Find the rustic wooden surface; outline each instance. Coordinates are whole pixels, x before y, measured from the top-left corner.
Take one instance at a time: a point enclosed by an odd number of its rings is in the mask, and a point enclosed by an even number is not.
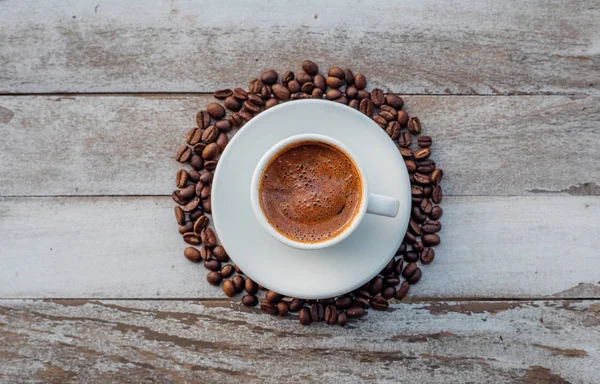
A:
[[[294,2],[155,0],[140,2],[111,0],[46,2],[0,0],[0,382],[355,382],[598,383],[600,376],[600,98],[600,1],[592,0],[574,2],[531,0],[522,2],[466,1],[315,1]],[[445,171],[442,242],[421,281],[402,303],[394,303],[387,313],[374,312],[347,327],[300,326],[295,318],[279,319],[248,310],[204,282],[205,270],[181,257],[185,246],[176,231],[170,195],[178,165],[171,158],[214,89],[244,85],[266,68],[299,70],[300,62],[308,57],[321,65],[341,65],[366,74],[372,86],[403,94],[410,114],[420,116],[426,134],[434,137],[434,158]]]
[[[406,1],[382,0],[370,5],[356,0],[286,2],[234,1],[153,0],[141,2],[117,0],[42,2],[32,0],[0,1],[0,66],[0,93],[85,92],[204,92],[246,82],[256,75],[256,68],[298,69],[301,61],[308,57],[323,65],[348,65],[360,72],[368,73],[372,83],[397,92],[427,94],[600,94],[600,33],[598,29],[600,6],[597,0],[583,0],[575,2],[536,0],[500,2],[492,0],[476,1]]]
[[[463,382],[494,383],[593,383],[599,378],[600,301],[420,302],[394,305],[387,313],[371,311],[366,319],[354,322],[345,329],[320,324],[309,327],[300,326],[295,318],[281,319],[242,308],[238,303],[215,301],[192,302],[186,301],[24,301],[0,300],[0,382],[18,381],[25,376],[33,380],[65,382],[71,379],[89,383],[124,382],[275,382],[347,382],[358,383],[368,381],[434,383]]]

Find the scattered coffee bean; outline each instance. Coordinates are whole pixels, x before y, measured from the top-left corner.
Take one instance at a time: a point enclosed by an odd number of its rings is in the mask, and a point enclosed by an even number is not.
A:
[[[401,128],[398,122],[396,121],[390,121],[387,126],[386,131],[387,135],[393,140],[395,140],[399,138],[401,133]]]
[[[403,241],[410,245],[414,244],[416,242],[416,238],[412,233],[408,232],[406,232]]]
[[[183,163],[188,161],[190,159],[192,152],[190,148],[186,145],[182,145],[177,152],[176,157],[175,159],[179,162]]]
[[[434,206],[431,211],[430,216],[430,218],[434,220],[438,220],[442,215],[443,211],[441,207],[437,206]]]
[[[410,286],[410,285],[407,281],[403,281],[399,288],[397,290],[395,295],[395,299],[398,300],[402,300],[407,294],[409,290]]]
[[[218,103],[212,102],[207,105],[206,110],[210,116],[214,118],[215,119],[220,119],[225,116],[225,109]]]
[[[268,100],[265,105],[265,110],[266,110],[275,106],[279,104],[279,101],[277,99],[273,98],[272,98]]]
[[[196,248],[192,247],[187,247],[184,251],[184,255],[189,261],[194,262],[198,262],[201,260],[200,253]]]
[[[309,325],[312,321],[311,315],[309,309],[305,307],[301,309],[300,308],[299,317],[299,322],[303,325]]]
[[[326,307],[324,315],[325,322],[330,325],[333,325],[337,323],[337,310],[335,306],[331,305],[330,305]]]
[[[384,286],[386,287],[393,286],[391,287],[398,285],[400,281],[398,277],[391,275],[393,276],[389,276],[384,279]]]
[[[408,122],[407,128],[409,132],[415,135],[419,134],[421,131],[421,126],[420,121],[418,117],[412,117]]]
[[[203,244],[208,247],[213,247],[218,244],[217,243],[216,236],[214,232],[211,228],[206,228],[201,231],[200,236]]]
[[[400,153],[405,159],[407,158],[409,159],[413,157],[413,153],[411,149],[410,148],[406,148],[400,147],[399,149]]]
[[[349,308],[352,304],[352,298],[349,296],[339,296],[335,301],[335,306],[339,309],[345,309]]]
[[[432,140],[430,136],[420,136],[418,139],[418,146],[423,148],[427,148],[431,146],[432,144]]]
[[[235,98],[241,101],[243,101],[247,100],[248,94],[244,89],[240,88],[235,88],[232,93]]]
[[[311,98],[316,99],[322,99],[323,97],[323,91],[321,90],[322,89],[316,88],[312,91],[311,96]]]
[[[408,228],[411,232],[417,236],[420,236],[422,232],[421,228],[417,222],[412,219],[409,222],[409,226]]]
[[[216,143],[219,147],[221,152],[225,149],[229,142],[229,139],[225,133],[220,133],[218,137],[217,138]],[[271,99],[274,100],[276,99]]]
[[[243,291],[245,286],[245,278],[239,275],[236,275],[231,278],[232,284],[233,282],[234,288],[236,293],[239,293]]]
[[[294,72],[290,71],[286,71],[283,75],[281,80],[283,85],[286,86],[291,81],[295,79],[295,77]]]
[[[368,91],[364,90],[358,90],[356,98],[359,100],[368,99],[366,98],[370,99],[370,94]]]
[[[229,297],[231,297],[235,296],[236,292],[233,282],[230,280],[227,279],[222,282],[222,289],[225,294]]]
[[[394,259],[393,257],[383,269],[380,274],[384,276],[386,276],[392,273],[393,272],[394,264]]]
[[[390,106],[397,110],[401,110],[404,104],[404,102],[402,98],[396,95],[390,94],[389,94],[385,96],[385,103]]]
[[[232,93],[231,89],[221,89],[223,90],[219,90],[215,91],[213,95],[215,98],[223,100],[232,95]]]
[[[429,159],[421,161],[418,164],[418,169],[417,167],[418,172],[425,174],[431,173],[435,169],[436,165],[434,161]]]
[[[288,83],[287,87],[291,93],[295,93],[299,92],[301,88],[300,84],[297,80],[293,80]]]
[[[297,93],[292,94],[291,99],[294,100],[298,100],[305,99],[310,98],[308,97],[310,96],[305,93],[301,92],[297,92]]]
[[[407,126],[409,120],[409,116],[407,112],[403,110],[399,110],[398,113],[397,120],[401,125],[403,127]]]
[[[255,295],[258,291],[258,284],[256,283],[252,280],[248,278],[245,282],[245,289],[248,294]]]
[[[271,303],[265,302],[266,303],[261,303],[260,307],[262,311],[268,314],[273,316],[277,316],[278,315],[278,311],[277,306]]]
[[[341,97],[342,95],[342,94],[339,90],[335,89],[331,89],[326,92],[326,98],[329,100],[334,100]]]
[[[307,94],[312,94],[313,90],[318,89],[316,85],[312,82],[307,82],[303,84],[301,88],[301,92],[303,92]]]
[[[350,318],[359,318],[365,315],[365,309],[361,307],[357,306],[349,308],[346,312],[349,319]]]
[[[282,85],[278,84],[274,84],[272,88],[273,95],[278,99],[284,101],[285,101],[289,100],[291,93],[289,89]]]
[[[175,206],[174,210],[176,219],[176,221],[179,225],[183,225],[185,222],[185,214],[183,210],[179,206]]]
[[[377,294],[380,293],[383,287],[383,279],[379,276],[377,276],[371,280],[369,288],[369,291],[372,296]]]
[[[358,110],[359,108],[359,101],[357,99],[354,99],[350,100],[348,105],[352,108]]]
[[[302,67],[303,71],[312,76],[316,75],[318,71],[318,66],[313,62],[309,60],[305,60],[304,62],[303,60]]]
[[[196,116],[196,119],[197,125],[199,129],[203,129],[210,125],[210,120],[211,118],[207,111],[199,111]]]
[[[407,249],[407,247],[406,243],[402,242],[395,254],[397,257],[397,255],[401,255],[405,253]]]
[[[326,80],[324,76],[320,74],[314,75],[313,82],[316,86],[319,89],[323,92],[325,92],[327,88]]]
[[[416,172],[417,168],[417,164],[412,160],[410,159],[405,159],[405,164],[409,173],[413,173]]]
[[[330,87],[330,88],[337,89],[341,87],[342,85],[342,80],[339,78],[330,76],[326,78],[326,85]]]
[[[346,96],[351,99],[353,99],[357,98],[358,94],[358,89],[354,86],[348,86],[346,89]]]
[[[203,245],[200,249],[200,255],[201,259],[205,261],[210,260],[213,256],[212,249],[207,247]]]
[[[437,204],[441,203],[443,196],[441,185],[440,187],[439,185],[434,188],[433,187],[432,196],[432,201]]]
[[[360,112],[361,112],[369,117],[373,115],[375,108],[374,103],[369,99],[364,99],[360,101],[359,108]]]
[[[179,228],[179,232],[182,236],[183,235],[186,233],[192,232],[193,230],[193,223],[191,222],[186,222],[185,224],[180,226]]]
[[[396,120],[397,114],[396,110],[386,105],[381,105],[380,110],[380,115],[386,119],[388,121]]]
[[[306,84],[304,83],[312,82],[312,76],[305,72],[299,72],[297,76],[296,77],[296,81],[301,85]]]
[[[439,221],[435,220],[431,220],[423,224],[422,229],[423,233],[430,234],[436,233],[440,231],[441,229],[441,224]]]
[[[242,105],[240,101],[235,97],[233,96],[229,96],[224,100],[224,104],[227,109],[234,111],[239,111]]]
[[[411,213],[411,218],[415,221],[420,224],[424,222],[427,218],[427,215],[418,207],[413,207]]]
[[[387,124],[387,120],[380,115],[375,115],[372,119],[378,124],[381,128],[385,128]]]
[[[310,306],[310,315],[313,322],[322,321],[324,318],[324,308],[322,304],[318,303],[315,303]]]
[[[301,310],[304,307],[305,301],[302,299],[295,298],[290,302],[289,307],[289,311],[292,312],[297,312]]]
[[[235,270],[233,266],[234,265],[228,264],[221,267],[220,274],[225,278],[227,278],[231,276],[235,271]]]
[[[211,260],[205,260],[203,264],[206,269],[212,271],[219,271],[221,268],[221,262],[218,260],[213,259]]]
[[[407,282],[412,285],[417,284],[420,279],[422,275],[422,272],[420,268],[417,268],[413,274],[407,278]]]
[[[359,73],[354,76],[354,85],[357,89],[361,90],[365,88],[367,84],[367,82],[366,77],[362,74]]]
[[[283,296],[273,291],[269,291],[271,290],[267,291],[265,297],[268,302],[272,303],[276,303],[282,300],[283,298]]]
[[[435,246],[440,244],[440,237],[436,234],[427,234],[422,237],[422,240],[423,244],[427,247]]]
[[[203,215],[202,215],[194,222],[193,231],[196,233],[200,234],[204,229],[208,227],[210,220],[209,218]]]
[[[381,296],[376,296],[372,298],[370,303],[370,307],[376,310],[386,310],[389,306],[389,304],[387,300]]]
[[[196,197],[194,198],[182,207],[183,211],[187,213],[191,212],[197,208],[200,202],[200,198]]]
[[[417,252],[411,251],[407,252],[403,255],[404,260],[408,263],[414,263],[418,261],[419,260],[419,256]]]
[[[246,295],[244,296],[243,296],[241,301],[243,305],[249,307],[253,307],[257,305],[258,303],[258,299],[256,296],[252,295]]]
[[[277,80],[278,78],[278,74],[273,70],[269,70],[262,73],[261,77],[261,81],[265,84],[270,85],[274,84]]]
[[[425,247],[421,253],[420,259],[423,264],[429,264],[433,261],[435,256],[435,252],[433,248],[429,247]]]
[[[378,88],[374,88],[371,92],[371,98],[375,106],[379,107],[384,103],[385,99],[384,94],[382,90]]]
[[[222,275],[218,272],[212,271],[209,274],[208,272],[207,279],[208,283],[214,286],[216,286],[220,285],[220,284],[223,279]]]
[[[259,94],[260,94],[263,84],[261,80],[257,78],[254,78],[256,79],[251,80],[248,89],[250,93]]]
[[[278,313],[278,316],[283,317],[287,316],[289,310],[289,306],[288,305],[285,301],[281,301],[276,304],[276,305]]]

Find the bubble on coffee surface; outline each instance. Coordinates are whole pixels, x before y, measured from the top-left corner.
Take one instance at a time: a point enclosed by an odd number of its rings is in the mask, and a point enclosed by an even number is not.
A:
[[[290,239],[302,242],[320,242],[336,236],[350,224],[356,213],[360,202],[362,187],[359,174],[353,162],[340,150],[328,144],[314,141],[308,141],[294,144],[280,151],[268,165],[263,173],[259,192],[261,207],[271,225],[279,232]]]

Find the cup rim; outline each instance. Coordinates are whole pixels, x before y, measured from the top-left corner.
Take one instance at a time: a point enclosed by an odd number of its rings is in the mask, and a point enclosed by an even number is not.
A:
[[[361,222],[365,215],[367,210],[368,194],[368,180],[358,159],[343,143],[331,137],[325,135],[314,133],[306,133],[288,137],[280,141],[271,147],[262,157],[255,168],[252,178],[251,185],[251,204],[256,218],[266,231],[278,241],[288,246],[299,249],[312,250],[321,249],[332,246],[341,242],[351,235]],[[333,238],[321,242],[311,243],[307,243],[296,241],[286,237],[273,228],[267,219],[263,211],[260,203],[258,190],[262,174],[265,168],[273,157],[286,147],[295,143],[304,141],[320,141],[334,146],[345,153],[354,163],[358,171],[362,184],[362,194],[359,208],[351,223],[343,231]]]

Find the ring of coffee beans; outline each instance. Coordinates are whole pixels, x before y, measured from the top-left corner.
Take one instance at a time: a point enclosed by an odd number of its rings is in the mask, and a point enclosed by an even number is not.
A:
[[[281,77],[273,70],[266,71],[259,78],[251,79],[248,90],[240,88],[217,90],[213,96],[222,103],[212,102],[196,115],[197,127],[190,129],[186,136],[186,143],[177,150],[176,161],[190,164],[191,168],[177,171],[176,182],[177,189],[171,195],[177,205],[174,212],[184,241],[190,245],[184,251],[184,256],[193,263],[201,263],[210,271],[207,276],[208,284],[221,287],[226,296],[232,297],[246,291],[241,301],[244,306],[253,307],[259,304],[257,293],[264,288],[245,276],[239,268],[231,263],[226,250],[218,243],[216,233],[209,227],[210,219],[204,214],[211,214],[211,184],[220,154],[229,142],[228,134],[263,111],[282,102],[309,98],[329,100],[347,105],[372,118],[390,137],[398,147],[410,175],[412,199],[412,210],[410,222],[402,243],[395,255],[381,272],[368,283],[353,292],[335,298],[316,300],[306,300],[298,298],[287,298],[273,291],[266,290],[264,301],[260,303],[261,310],[271,315],[286,316],[290,313],[298,313],[300,324],[307,325],[314,321],[324,321],[328,324],[346,325],[348,320],[363,317],[369,308],[376,310],[387,310],[390,299],[401,300],[406,296],[411,285],[416,284],[422,276],[420,265],[432,263],[435,255],[433,247],[441,243],[439,238],[442,194],[441,184],[443,173],[430,158],[432,138],[421,134],[421,124],[417,116],[410,117],[403,108],[404,100],[395,94],[386,94],[380,89],[366,90],[367,80],[363,74],[354,75],[351,70],[331,66],[326,77],[319,73],[316,63],[307,60],[302,63],[302,71],[297,74],[288,70]]]

